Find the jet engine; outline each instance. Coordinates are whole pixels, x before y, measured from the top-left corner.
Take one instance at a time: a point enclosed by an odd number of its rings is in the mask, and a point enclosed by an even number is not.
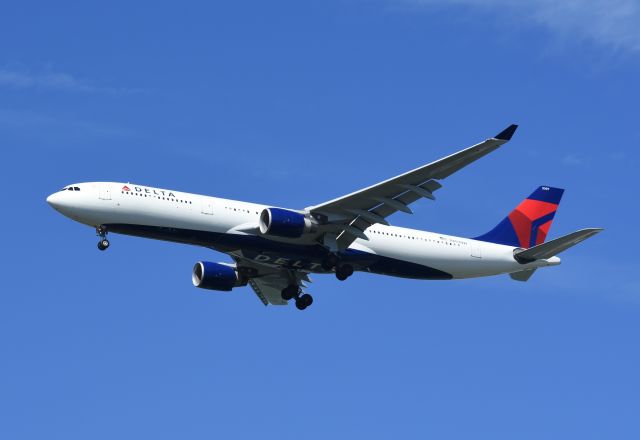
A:
[[[200,261],[195,264],[192,274],[192,282],[195,287],[212,290],[225,291],[230,291],[235,287],[242,286],[247,284],[247,280],[241,277],[235,267],[219,263],[206,262]]]
[[[304,233],[314,232],[315,228],[315,224],[303,214],[294,211],[278,208],[265,208],[260,215],[259,222],[260,232],[264,235],[269,235],[288,238],[300,238]]]

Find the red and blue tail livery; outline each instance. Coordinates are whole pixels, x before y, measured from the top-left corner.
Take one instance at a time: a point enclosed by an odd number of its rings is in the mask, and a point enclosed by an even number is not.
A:
[[[542,186],[537,189],[493,229],[489,232],[476,238],[477,240],[523,248],[529,248],[544,243],[550,228],[564,191],[563,189],[546,186]]]

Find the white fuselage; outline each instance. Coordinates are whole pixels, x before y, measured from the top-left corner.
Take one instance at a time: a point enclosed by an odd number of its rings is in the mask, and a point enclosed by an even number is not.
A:
[[[65,190],[52,194],[47,200],[57,211],[78,222],[95,227],[105,224],[110,232],[121,233],[205,246],[232,254],[242,252],[245,257],[263,263],[295,268],[303,271],[323,273],[320,262],[322,248],[314,237],[295,240],[261,235],[256,226],[261,211],[269,206],[124,183],[92,182],[70,185],[80,190]],[[526,269],[559,264],[559,258],[555,257],[522,265],[513,258],[515,248],[471,239],[405,228],[375,224],[365,231],[368,240],[358,239],[352,243],[348,250],[353,257],[378,262],[370,265],[363,263],[357,270],[414,278],[432,278],[422,267],[449,274],[451,278],[469,278],[515,272]]]

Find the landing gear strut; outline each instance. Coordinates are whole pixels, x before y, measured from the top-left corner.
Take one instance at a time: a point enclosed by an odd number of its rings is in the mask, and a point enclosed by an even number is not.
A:
[[[295,298],[295,305],[299,310],[303,310],[310,306],[313,302],[312,296],[308,294],[304,294],[300,295],[301,291],[298,285],[293,284],[284,288],[281,293],[283,300],[288,301]]]
[[[333,254],[330,254],[322,261],[321,266],[324,270],[329,271],[333,269],[337,265],[339,260],[337,256]]]
[[[299,296],[300,292],[300,290],[298,286],[293,284],[286,287],[282,290],[281,295],[283,300],[288,301]]]
[[[98,242],[97,246],[99,250],[103,251],[107,249],[111,243],[107,240],[106,236],[107,232],[106,226],[100,225],[96,228],[96,234],[102,239]]]

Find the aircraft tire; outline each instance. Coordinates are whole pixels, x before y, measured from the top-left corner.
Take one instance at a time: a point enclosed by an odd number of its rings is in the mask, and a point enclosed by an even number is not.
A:
[[[313,299],[311,295],[307,294],[304,294],[296,299],[296,307],[300,310],[304,310],[308,307],[313,303]]]
[[[343,281],[350,277],[353,274],[354,270],[352,266],[347,264],[340,266],[336,268],[336,278],[341,281]]]
[[[313,302],[313,297],[309,294],[305,294],[300,297],[300,298],[303,302],[304,300],[305,308],[310,306]]]

